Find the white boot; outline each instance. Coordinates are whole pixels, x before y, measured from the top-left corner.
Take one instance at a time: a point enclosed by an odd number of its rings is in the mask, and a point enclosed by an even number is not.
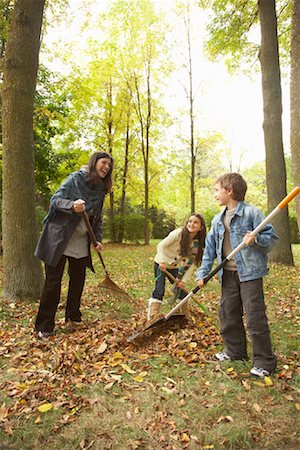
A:
[[[147,320],[149,320],[159,313],[162,302],[160,300],[152,298],[151,297],[148,301],[148,307]]]

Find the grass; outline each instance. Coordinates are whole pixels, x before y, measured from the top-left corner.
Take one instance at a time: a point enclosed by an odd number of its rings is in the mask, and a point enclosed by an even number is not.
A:
[[[266,301],[274,348],[279,360],[277,372],[269,379],[258,380],[249,376],[252,361],[217,364],[213,354],[223,346],[218,331],[217,309],[219,293],[218,281],[211,281],[197,297],[207,310],[206,316],[194,301],[192,308],[192,320],[187,324],[176,323],[147,332],[139,341],[128,344],[125,340],[145,318],[146,302],[153,288],[153,276],[152,261],[156,246],[106,244],[104,259],[113,281],[130,295],[131,299],[111,293],[98,285],[104,276],[98,258],[94,258],[96,274],[88,274],[82,305],[84,327],[72,334],[68,333],[63,323],[64,303],[60,305],[57,315],[56,337],[45,343],[36,340],[31,331],[38,304],[21,302],[13,303],[3,297],[0,312],[0,449],[96,449],[136,450],[141,449],[256,449],[298,449],[300,444],[299,427],[300,394],[299,321],[299,288],[300,245],[292,247],[296,265],[292,268],[272,264],[269,277],[265,279]],[[50,404],[48,412],[39,412],[40,405]],[[62,297],[65,298],[67,280],[65,276]]]

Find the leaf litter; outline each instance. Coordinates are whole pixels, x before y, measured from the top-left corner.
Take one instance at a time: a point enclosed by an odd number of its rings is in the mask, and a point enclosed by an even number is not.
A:
[[[138,388],[146,381],[150,371],[156,369],[148,362],[166,355],[183,364],[190,366],[202,365],[212,358],[216,343],[220,343],[220,337],[216,327],[204,313],[194,309],[191,321],[172,322],[163,326],[151,329],[135,342],[127,343],[126,338],[133,333],[133,324],[138,328],[144,320],[144,310],[136,314],[129,320],[117,320],[112,318],[87,320],[80,329],[68,334],[66,326],[59,319],[56,329],[56,335],[46,341],[38,340],[30,328],[21,324],[25,317],[34,317],[33,304],[22,303],[22,310],[17,312],[14,307],[14,327],[11,320],[3,320],[0,332],[0,356],[4,361],[0,386],[3,396],[11,400],[0,407],[0,424],[9,434],[13,426],[12,419],[22,416],[33,417],[37,425],[48,411],[60,410],[62,414],[61,423],[70,423],[82,408],[91,406],[92,401],[79,391],[100,383],[107,392],[115,385],[126,388],[130,382]],[[97,288],[89,289],[89,309],[92,301],[99,303],[99,296],[94,295]],[[164,386],[165,393],[174,390],[174,382],[168,381],[171,387]],[[107,295],[101,301],[112,300],[111,296]]]
[[[222,370],[214,360],[217,345],[222,342],[217,328],[211,319],[196,308],[192,307],[192,319],[188,322],[171,322],[150,330],[130,344],[125,340],[141,326],[144,320],[144,303],[137,301],[133,307],[135,311],[130,320],[118,320],[114,317],[106,317],[102,320],[92,318],[83,323],[83,327],[69,335],[62,320],[58,320],[55,336],[48,341],[38,341],[29,327],[24,325],[26,318],[36,316],[33,304],[22,303],[22,309],[4,299],[2,308],[3,316],[0,332],[0,355],[2,363],[2,375],[0,379],[0,387],[4,401],[0,405],[0,425],[7,434],[12,435],[20,417],[31,418],[37,426],[49,412],[60,411],[58,427],[73,422],[84,408],[90,408],[97,402],[97,398],[89,398],[83,389],[96,385],[103,386],[104,392],[110,392],[115,385],[124,391],[124,399],[131,399],[131,389],[143,390],[155,368],[156,360],[158,365],[163,357],[172,358],[174,362],[190,367],[192,374],[194,369],[215,362],[214,369],[226,377],[240,382],[245,391],[257,388],[265,389],[274,385],[269,377],[263,380],[250,381],[246,374],[239,374],[232,368]],[[293,352],[293,357],[280,356],[283,365],[281,370],[275,376],[281,384],[279,387],[290,402],[294,402],[296,411],[300,409],[299,390],[295,388],[294,396],[288,391],[287,384],[299,372],[300,362],[298,352]],[[108,294],[100,294],[98,288],[89,286],[86,295],[90,310],[96,311],[101,303],[109,302],[114,305],[117,300]],[[184,448],[197,439],[185,430],[178,431],[168,419],[171,438]],[[275,305],[279,314],[288,314],[299,319],[299,312],[291,298],[293,294],[290,289],[291,296],[288,295]],[[165,382],[160,387],[161,394],[167,396],[176,393],[176,381],[166,377]],[[167,412],[158,410],[156,420],[150,423],[147,429],[151,433],[151,426],[155,429],[166,420]],[[258,415],[264,411],[263,404],[257,402],[252,404],[253,409]],[[234,420],[231,415],[221,415],[218,422],[230,422]],[[205,292],[208,301],[216,302],[216,294]],[[88,443],[81,441],[81,448],[88,448]],[[277,295],[275,289],[270,289],[270,295]],[[264,402],[272,404],[264,394]],[[179,402],[185,403],[184,398],[180,398]]]

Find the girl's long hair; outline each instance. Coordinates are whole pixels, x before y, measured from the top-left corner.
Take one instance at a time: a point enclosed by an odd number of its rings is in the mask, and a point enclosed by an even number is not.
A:
[[[103,152],[98,151],[91,156],[88,163],[87,168],[87,174],[86,176],[87,182],[90,186],[95,187],[103,186],[103,188],[106,193],[110,191],[112,187],[112,174],[113,166],[114,162],[112,157],[109,153]],[[100,178],[97,172],[96,167],[98,160],[104,158],[109,158],[111,162],[111,166],[109,171],[104,179]]]
[[[202,215],[197,213],[193,213],[189,218],[193,216],[197,217],[199,219],[202,226],[201,231],[200,229],[198,233],[193,240],[197,239],[199,242],[198,250],[195,259],[196,266],[200,265],[202,258],[205,241],[206,233],[206,228],[205,221]],[[182,228],[180,245],[181,251],[181,256],[186,256],[186,257],[190,256],[190,243],[189,236],[190,234],[186,227],[189,219],[185,222],[185,226]]]

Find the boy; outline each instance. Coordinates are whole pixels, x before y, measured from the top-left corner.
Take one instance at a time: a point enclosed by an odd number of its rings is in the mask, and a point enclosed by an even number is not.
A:
[[[201,267],[197,271],[196,278],[200,287],[204,286],[204,278],[210,271],[216,256],[219,264],[243,239],[246,245],[236,256],[225,265],[224,269],[219,271],[222,293],[219,309],[220,331],[226,347],[225,351],[217,353],[216,357],[219,361],[242,360],[247,359],[247,350],[246,335],[243,320],[243,309],[246,314],[246,323],[253,346],[253,359],[254,365],[250,372],[253,375],[261,377],[268,376],[276,367],[276,357],[272,351],[270,335],[265,308],[262,277],[268,273],[267,260],[267,254],[277,239],[271,224],[266,225],[255,237],[250,234],[255,227],[260,224],[264,217],[258,209],[244,202],[247,186],[242,176],[236,173],[227,173],[216,180],[215,199],[226,208],[214,217],[210,231],[207,236]]]

